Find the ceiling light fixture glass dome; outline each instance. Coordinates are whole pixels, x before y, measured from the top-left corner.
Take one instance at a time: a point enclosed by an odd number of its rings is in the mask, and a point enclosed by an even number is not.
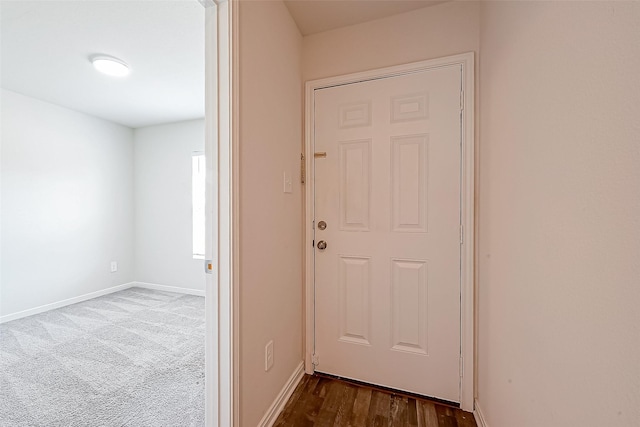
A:
[[[110,76],[121,77],[128,75],[130,72],[128,65],[123,61],[113,57],[101,55],[102,56],[96,56],[91,58],[91,61],[94,67],[99,71]]]

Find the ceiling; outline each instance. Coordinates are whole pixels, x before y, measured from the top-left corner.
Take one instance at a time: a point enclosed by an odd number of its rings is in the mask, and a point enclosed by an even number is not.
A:
[[[297,24],[300,31],[304,36],[350,25],[361,23],[442,3],[449,0],[414,0],[410,1],[400,0],[350,0],[346,1],[328,0],[284,0],[287,8]]]
[[[116,0],[108,1],[88,0],[0,1],[0,32],[1,86],[6,89],[92,115],[133,128],[204,117],[204,9],[196,0]],[[441,3],[447,0],[347,0],[290,0],[285,2],[303,36],[368,21]],[[132,74],[123,78],[108,77],[93,70],[89,57],[99,54],[114,56],[128,63]]]
[[[204,9],[196,0],[168,1],[159,0],[149,1],[26,1],[0,1],[1,61],[1,86],[6,89],[96,116],[133,128],[204,117]],[[114,78],[98,73],[89,61],[89,57],[98,54],[114,56],[129,64],[132,74],[123,78]]]

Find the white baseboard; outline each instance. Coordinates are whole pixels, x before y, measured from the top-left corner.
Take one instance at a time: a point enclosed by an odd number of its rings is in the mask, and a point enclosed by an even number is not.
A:
[[[289,379],[280,392],[259,423],[257,427],[272,427],[281,412],[297,386],[304,375],[304,363],[302,361],[294,371]]]
[[[10,314],[2,316],[0,316],[0,324],[14,320],[41,313],[84,301],[130,288],[134,282],[130,282],[82,295],[56,302]]]
[[[0,316],[0,324],[14,320],[41,313],[102,296],[134,287],[177,293],[201,296],[205,296],[205,290],[192,289],[156,284],[141,282],[131,282],[119,285],[75,297],[52,303],[14,313],[2,316]]]
[[[488,427],[488,425],[480,407],[478,400],[476,399],[474,402],[474,412],[473,410],[474,417],[478,426],[479,427]]]
[[[203,290],[194,289],[179,287],[164,285],[157,284],[144,282],[132,282],[132,287],[137,287],[168,292],[178,293],[205,297],[205,291]]]

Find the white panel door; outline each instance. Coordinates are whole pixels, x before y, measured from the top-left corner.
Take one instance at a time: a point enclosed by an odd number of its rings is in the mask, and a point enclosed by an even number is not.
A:
[[[453,401],[459,402],[460,316],[460,194],[461,138],[460,112],[461,66],[450,66],[416,73],[316,90],[314,115],[315,153],[322,153],[315,157],[315,242],[316,341],[317,371]]]

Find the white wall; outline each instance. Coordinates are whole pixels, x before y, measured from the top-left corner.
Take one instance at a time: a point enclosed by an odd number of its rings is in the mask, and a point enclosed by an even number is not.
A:
[[[204,152],[204,119],[181,122],[135,129],[134,134],[135,218],[135,281],[204,291],[205,279],[203,260],[193,259],[192,232],[192,152]]]
[[[479,261],[479,403],[489,427],[636,426],[640,417],[640,96],[640,2],[486,2],[481,11],[481,103]]]
[[[302,202],[299,176],[302,106],[300,61],[302,37],[282,1],[242,2],[239,8],[240,64],[240,222],[240,410],[242,426],[256,426],[302,359]],[[264,372],[264,345],[274,339],[274,367],[268,372]],[[293,193],[283,193],[283,171],[292,173]]]
[[[0,314],[4,316],[133,281],[133,150],[131,129],[2,89],[1,107],[2,164],[2,247],[0,295]],[[111,260],[118,261],[117,273],[110,273]]]

